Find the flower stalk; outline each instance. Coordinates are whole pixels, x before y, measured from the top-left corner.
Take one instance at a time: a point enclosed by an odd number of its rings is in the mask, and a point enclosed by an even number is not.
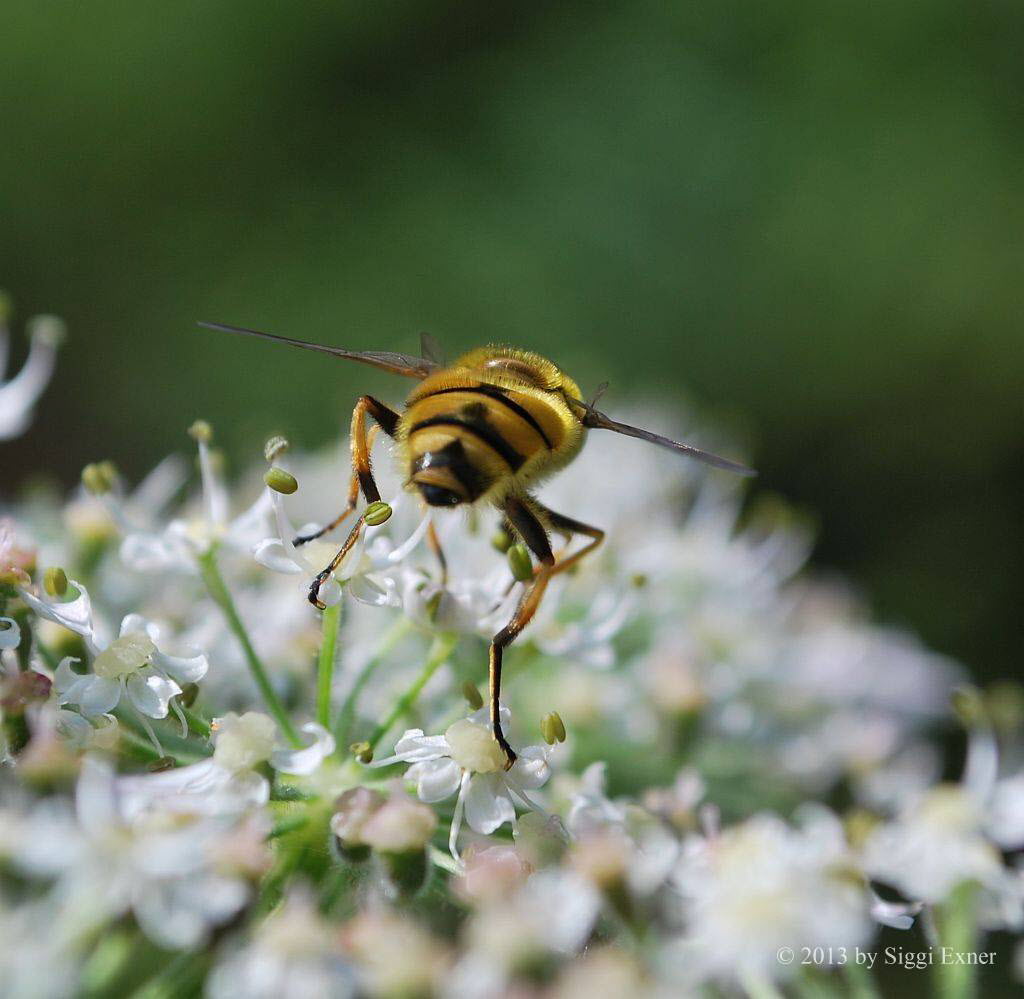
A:
[[[316,721],[326,728],[330,728],[330,704],[337,649],[337,644],[341,615],[341,602],[329,607],[322,613],[322,640],[318,662],[318,671],[316,713]]]
[[[302,743],[288,714],[272,685],[265,667],[254,648],[217,564],[215,546],[198,556],[201,575],[211,597],[220,608],[230,629],[241,645],[247,664],[268,709],[281,729],[288,742],[294,747],[300,747]]]
[[[399,697],[387,718],[377,726],[367,741],[371,752],[383,737],[414,705],[423,689],[437,670],[449,657],[457,641],[457,635],[450,633],[439,635],[435,638],[423,668],[411,686]]]

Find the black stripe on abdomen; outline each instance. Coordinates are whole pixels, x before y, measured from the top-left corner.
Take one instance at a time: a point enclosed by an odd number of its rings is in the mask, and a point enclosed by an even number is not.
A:
[[[481,395],[499,402],[526,422],[532,429],[536,431],[549,449],[554,447],[544,430],[534,416],[524,407],[511,398],[499,387],[486,384],[479,384],[471,386],[443,388],[422,397],[422,399],[429,398],[436,395],[462,392]]]
[[[513,471],[517,471],[525,462],[525,458],[511,446],[494,428],[482,421],[464,418],[454,414],[448,414],[434,417],[418,422],[411,427],[409,433],[410,437],[418,431],[429,428],[446,426],[461,428],[485,443],[503,459]]]

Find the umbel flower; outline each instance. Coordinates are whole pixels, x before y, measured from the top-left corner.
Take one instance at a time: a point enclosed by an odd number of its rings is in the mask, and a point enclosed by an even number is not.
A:
[[[527,809],[543,811],[526,793],[544,786],[550,775],[548,760],[550,748],[542,745],[530,746],[517,750],[518,757],[511,769],[505,771],[506,757],[493,736],[485,709],[472,716],[455,722],[440,736],[426,736],[421,729],[407,730],[395,745],[394,755],[376,762],[372,766],[388,766],[400,762],[411,764],[405,775],[406,779],[415,782],[419,799],[432,804],[458,794],[448,844],[453,857],[459,859],[457,843],[463,817],[472,830],[487,836],[506,823],[516,824],[516,800]],[[503,726],[507,726],[510,713],[503,709]]]
[[[45,598],[27,590],[21,590],[21,596],[36,614],[80,635],[91,657],[91,672],[84,674],[75,673],[71,665],[79,660],[65,656],[55,671],[54,683],[61,704],[74,704],[88,717],[112,712],[124,695],[142,716],[157,719],[166,718],[173,698],[182,693],[182,684],[198,682],[207,674],[208,664],[206,656],[196,649],[183,650],[183,655],[171,654],[161,649],[163,642],[159,626],[137,614],[128,614],[122,621],[118,637],[107,643],[98,640],[89,593],[81,583],[70,581],[78,595],[68,601]]]

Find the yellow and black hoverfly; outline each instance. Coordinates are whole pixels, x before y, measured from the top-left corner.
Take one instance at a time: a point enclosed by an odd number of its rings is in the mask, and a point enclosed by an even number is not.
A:
[[[359,398],[352,414],[351,441],[353,472],[346,509],[320,531],[294,539],[296,544],[306,543],[337,527],[357,507],[360,493],[368,504],[381,504],[371,465],[370,450],[377,427],[396,442],[409,489],[415,489],[429,507],[443,507],[488,503],[500,510],[508,534],[518,536],[538,563],[509,623],[492,638],[489,655],[489,707],[493,733],[511,767],[517,757],[502,733],[499,710],[502,652],[532,620],[551,577],[572,567],[601,543],[604,531],[544,507],[529,491],[543,478],[567,465],[581,450],[587,429],[605,429],[643,440],[722,469],[746,475],[754,474],[745,466],[651,432],[613,420],[582,399],[579,386],[551,361],[527,350],[493,345],[472,350],[446,366],[436,355],[431,339],[424,337],[422,357],[389,352],[356,352],[224,324],[200,323],[207,328],[266,339],[362,363],[418,381],[400,413],[367,394]],[[318,592],[357,541],[364,521],[360,516],[335,558],[312,581],[308,599],[322,610]],[[566,548],[575,534],[589,539],[586,544],[572,554],[551,549],[551,533],[566,538]],[[427,534],[444,571],[444,558],[435,534]]]

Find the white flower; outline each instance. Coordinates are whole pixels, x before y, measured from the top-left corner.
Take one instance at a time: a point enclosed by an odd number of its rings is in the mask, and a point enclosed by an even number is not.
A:
[[[129,815],[124,811],[116,776],[108,764],[87,755],[76,788],[75,820],[49,803],[40,804],[16,838],[12,861],[27,873],[40,877],[59,877],[54,890],[61,902],[59,918],[53,933],[77,937],[130,910],[146,934],[165,948],[190,948],[203,942],[211,929],[233,917],[249,898],[248,884],[233,873],[218,854],[218,845],[234,829],[235,818],[213,818],[194,813],[150,808]]]
[[[684,980],[694,983],[712,980],[752,983],[788,975],[795,970],[776,959],[780,947],[792,947],[799,955],[801,947],[854,947],[865,943],[871,934],[870,896],[850,857],[840,822],[822,808],[812,810],[801,828],[792,828],[773,815],[761,814],[710,838],[694,837],[687,841],[674,878],[684,903],[685,935],[672,951]]]
[[[652,814],[628,802],[613,802],[605,796],[605,763],[598,762],[588,766],[581,778],[579,790],[573,797],[566,822],[567,829],[579,840],[576,868],[587,873],[595,872],[614,853],[621,857],[621,874],[633,893],[640,895],[651,894],[664,883],[677,859],[679,851],[677,839]],[[595,876],[594,881],[600,883],[602,879]]]
[[[216,470],[207,440],[198,439],[198,449],[202,489],[199,512],[174,519],[162,529],[151,527],[129,530],[122,543],[120,555],[125,564],[141,573],[162,570],[180,571],[193,574],[198,571],[197,557],[207,552],[215,545],[239,553],[248,553],[259,538],[264,535],[271,511],[271,502],[265,491],[246,509],[234,519],[229,518],[229,498],[220,474]]]
[[[419,729],[407,730],[396,744],[394,756],[375,762],[373,766],[385,766],[400,762],[412,764],[406,772],[406,779],[416,782],[418,795],[423,802],[436,803],[458,793],[449,841],[452,856],[458,859],[457,841],[463,817],[475,832],[488,836],[506,822],[516,824],[516,799],[529,809],[539,809],[526,792],[543,786],[550,775],[548,763],[549,747],[531,746],[518,751],[516,763],[507,772],[505,755],[494,738],[484,710],[471,717],[454,722],[442,736],[427,736]],[[503,725],[507,723],[508,713],[503,708]]]
[[[77,661],[69,657],[64,658],[56,670],[54,682],[61,703],[78,705],[84,715],[102,715],[113,710],[125,694],[138,712],[150,718],[163,718],[167,716],[171,699],[181,693],[181,684],[198,682],[207,673],[207,658],[196,650],[188,650],[184,656],[171,655],[159,650],[160,629],[137,614],[129,614],[123,620],[118,637],[103,649],[95,650],[91,627],[86,638],[94,650],[91,673],[82,675],[72,671],[71,663]],[[37,600],[31,605],[41,614],[52,608]],[[66,614],[54,613],[51,619],[60,621]],[[88,598],[82,588],[82,597]]]
[[[249,943],[230,953],[215,966],[207,981],[205,994],[211,999],[306,999],[313,996],[329,996],[333,999],[346,999],[356,993],[355,971],[342,954],[337,929],[320,916],[309,892],[294,889],[278,909],[257,927]]]
[[[871,877],[897,887],[910,898],[932,903],[943,902],[957,886],[966,881],[977,881],[992,888],[998,888],[1004,874],[1000,854],[984,834],[985,813],[977,799],[959,785],[946,784],[937,786],[906,805],[900,818],[875,829],[864,846],[864,867]]]
[[[402,519],[402,512],[413,500],[405,493],[401,493],[391,501],[392,517],[378,527],[364,526],[360,538],[335,572],[342,578],[325,581],[320,590],[320,600],[329,606],[339,602],[342,586],[346,586],[355,599],[364,604],[397,606],[399,602],[394,572],[419,544],[429,527],[429,512],[420,518],[417,526],[403,543],[395,545],[388,535]],[[303,577],[305,587],[330,562],[338,549],[338,544],[321,539],[296,547],[293,542],[294,536],[315,533],[320,527],[316,524],[306,524],[297,531],[286,515],[282,494],[268,488],[267,494],[274,511],[277,533],[260,541],[253,547],[253,555],[260,564],[273,571]]]
[[[26,430],[31,420],[33,407],[50,380],[55,364],[57,348],[63,336],[63,325],[56,317],[38,316],[29,323],[30,347],[28,356],[18,375],[6,382],[2,382],[7,364],[9,335],[5,319],[0,318],[0,440],[8,440],[18,436]]]
[[[589,882],[572,871],[553,867],[530,876],[523,885],[510,894],[490,901],[478,910],[467,927],[469,949],[454,970],[448,984],[448,994],[463,999],[482,999],[509,994],[508,979],[518,969],[531,966],[552,956],[562,958],[576,954],[589,938],[601,909],[601,897]]]

